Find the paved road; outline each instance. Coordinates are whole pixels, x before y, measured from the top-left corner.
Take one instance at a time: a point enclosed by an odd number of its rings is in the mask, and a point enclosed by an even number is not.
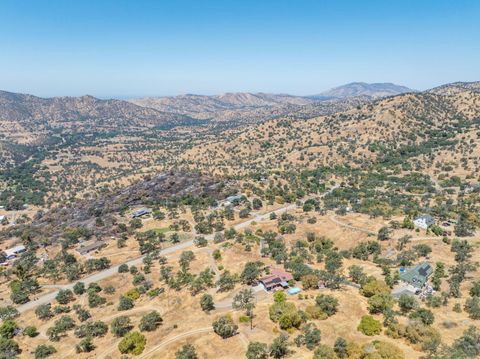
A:
[[[235,225],[234,228],[238,230],[248,227],[251,223],[255,221],[257,222],[262,220],[269,219],[271,213],[275,213],[278,214],[296,208],[296,204],[290,204],[275,210],[262,214],[258,214],[253,218],[241,223]],[[29,302],[19,306],[17,310],[21,313],[31,310],[40,305],[49,303],[53,301],[58,293],[58,290],[41,296]],[[118,264],[107,269],[90,275],[79,280],[88,286],[90,283],[97,282],[117,274],[118,272],[118,267],[122,264]],[[183,242],[166,248],[161,250],[161,254],[165,255],[177,252],[193,246],[193,240]],[[124,262],[129,266],[135,265],[136,266],[141,265],[145,256],[146,255]],[[63,289],[73,289],[74,285],[77,281],[63,285],[48,286],[48,288]],[[208,240],[213,240],[214,235],[209,235],[204,237]]]

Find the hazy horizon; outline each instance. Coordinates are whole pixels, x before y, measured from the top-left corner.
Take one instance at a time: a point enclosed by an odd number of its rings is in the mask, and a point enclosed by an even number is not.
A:
[[[330,88],[321,89],[315,93],[301,94],[294,93],[288,92],[275,92],[253,91],[227,91],[216,93],[194,93],[190,92],[174,94],[167,94],[163,95],[151,94],[136,96],[131,96],[125,95],[117,96],[113,95],[109,96],[97,96],[93,94],[89,93],[82,94],[76,95],[65,95],[61,94],[49,96],[44,96],[38,95],[34,93],[26,92],[11,91],[7,89],[0,88],[0,91],[15,93],[19,93],[31,95],[38,97],[44,98],[57,97],[72,97],[91,96],[102,99],[123,99],[121,100],[131,99],[151,97],[170,97],[190,95],[197,96],[218,96],[229,93],[245,93],[258,94],[262,93],[266,94],[285,95],[297,96],[302,97],[315,96],[320,94],[325,91],[338,87],[355,83],[361,83],[374,84],[363,81],[354,81],[346,83],[337,85]],[[410,88],[411,90],[418,91],[428,90],[430,88],[422,89],[416,89],[406,85],[402,84],[394,83],[394,85],[403,86]],[[380,82],[383,83],[391,83],[389,82]],[[438,84],[439,86],[444,84]]]
[[[74,95],[65,95],[61,94],[49,96],[43,96],[28,92],[24,92],[12,91],[8,89],[4,89],[0,88],[0,91],[3,91],[13,93],[19,93],[31,95],[42,98],[61,97],[73,97],[92,96],[101,99],[117,99],[122,100],[137,99],[151,97],[171,97],[191,95],[194,96],[218,96],[230,93],[242,93],[261,94],[288,95],[302,97],[306,97],[319,95],[323,92],[346,85],[358,83],[364,83],[369,85],[374,84],[390,84],[407,87],[414,91],[425,91],[438,86],[444,85],[447,83],[440,83],[431,87],[420,89],[411,87],[405,84],[393,83],[385,81],[374,83],[363,81],[353,81],[347,83],[341,84],[328,88],[319,90],[315,93],[304,94],[300,94],[288,92],[279,92],[247,91],[227,91],[216,93],[194,93],[190,92],[174,94],[167,94],[161,95],[153,94],[149,94],[137,96],[130,96],[126,95],[118,96],[113,95],[111,96],[99,96],[89,93]],[[462,82],[477,82],[475,79],[470,81],[459,81]]]

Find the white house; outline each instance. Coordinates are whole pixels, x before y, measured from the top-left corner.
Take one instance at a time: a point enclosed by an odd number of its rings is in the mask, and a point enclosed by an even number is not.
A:
[[[7,249],[4,251],[6,255],[7,259],[12,259],[16,257],[19,254],[25,251],[26,249],[24,245],[17,245],[17,246]]]
[[[413,222],[416,227],[424,229],[429,229],[427,228],[435,224],[435,221],[432,216],[428,215],[423,215],[416,218],[415,218]]]
[[[233,204],[234,201],[240,200],[242,199],[242,195],[232,195],[219,202],[218,207],[227,207]]]

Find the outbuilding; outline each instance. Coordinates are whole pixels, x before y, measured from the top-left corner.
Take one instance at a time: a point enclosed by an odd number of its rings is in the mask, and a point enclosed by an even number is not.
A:
[[[78,251],[81,255],[85,255],[102,247],[106,245],[106,242],[104,241],[97,241],[93,243],[79,248]]]

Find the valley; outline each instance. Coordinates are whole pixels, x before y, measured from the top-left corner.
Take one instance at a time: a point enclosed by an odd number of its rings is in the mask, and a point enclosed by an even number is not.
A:
[[[90,97],[43,99],[28,95],[0,93],[0,171],[1,316],[5,350],[25,358],[63,358],[75,355],[81,358],[284,358],[475,358],[468,343],[479,343],[480,285],[477,274],[480,243],[480,87],[478,82],[449,84],[421,92],[390,84],[350,84],[319,95],[305,96],[239,93],[214,96],[186,95],[173,97],[124,100],[101,100]]]

